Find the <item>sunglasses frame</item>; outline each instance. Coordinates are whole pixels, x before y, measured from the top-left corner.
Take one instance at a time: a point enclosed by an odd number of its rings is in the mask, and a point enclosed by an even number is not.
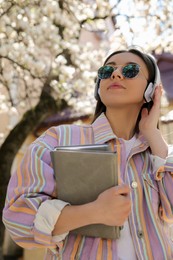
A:
[[[106,66],[106,64],[99,68],[98,71],[98,77],[100,80],[105,79],[107,79],[111,77],[113,72],[119,68],[117,67],[121,67],[121,73],[125,79],[133,79],[137,77],[138,77],[138,76],[140,72],[141,71],[145,78],[146,80],[146,78],[142,70],[140,65],[136,63],[128,63],[130,64],[122,65],[117,65],[115,66],[107,64]],[[123,69],[128,66],[130,65],[137,65],[139,70],[136,76],[129,78],[131,77],[126,77],[123,73]],[[99,77],[99,70],[105,67],[109,67],[113,68],[113,70],[110,76],[105,78]]]

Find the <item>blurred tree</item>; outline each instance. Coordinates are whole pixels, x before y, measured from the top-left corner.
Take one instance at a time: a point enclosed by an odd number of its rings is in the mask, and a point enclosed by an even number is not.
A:
[[[47,116],[59,111],[68,106],[74,107],[77,111],[83,108],[91,110],[93,106],[89,96],[92,96],[95,73],[93,69],[98,59],[102,58],[102,51],[93,50],[90,44],[79,44],[79,39],[81,34],[81,30],[85,30],[86,24],[90,24],[91,29],[94,25],[96,30],[105,30],[105,26],[102,20],[106,19],[110,14],[110,7],[108,1],[102,1],[101,6],[94,1],[61,0],[57,1],[51,0],[33,0],[29,1],[17,0],[0,0],[0,88],[1,92],[0,97],[1,102],[0,106],[0,110],[15,111],[19,116],[19,121],[14,127],[10,126],[6,135],[2,137],[3,141],[0,150],[0,215],[4,204],[7,184],[9,180],[12,162],[16,153],[29,133],[33,131]],[[1,223],[0,230],[0,239],[2,244],[3,234],[3,227]],[[96,24],[100,21],[99,26]]]
[[[116,17],[116,25],[117,29],[115,31],[111,36],[111,47],[115,49],[120,46],[120,42],[127,46],[134,45],[141,46],[144,50],[152,52],[155,51],[156,53],[169,52],[173,53],[173,36],[172,32],[173,28],[173,1],[167,0],[116,0],[110,0],[112,7],[112,17]]]

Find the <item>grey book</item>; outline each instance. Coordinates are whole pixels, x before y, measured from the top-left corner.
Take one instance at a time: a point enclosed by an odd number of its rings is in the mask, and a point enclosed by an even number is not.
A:
[[[110,147],[107,145],[85,145],[83,146],[74,146],[56,147],[54,151],[51,152],[51,157],[56,179],[58,199],[68,202],[72,205],[80,205],[88,203],[93,201],[97,199],[98,195],[107,189],[112,187],[118,185],[117,162],[117,154],[110,151]],[[81,227],[76,229],[69,232],[75,234],[79,234],[84,236],[99,237],[107,239],[116,239],[120,237],[120,227],[104,225],[102,224],[94,224]]]

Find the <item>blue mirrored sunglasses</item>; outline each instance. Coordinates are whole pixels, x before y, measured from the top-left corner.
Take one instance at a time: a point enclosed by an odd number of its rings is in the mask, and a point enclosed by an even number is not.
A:
[[[98,71],[98,78],[101,79],[106,79],[110,78],[113,72],[119,68],[117,67],[121,67],[121,72],[124,78],[129,79],[131,79],[137,77],[140,71],[140,67],[139,65],[134,63],[131,63],[124,66],[120,65],[113,66],[109,65],[102,66]]]

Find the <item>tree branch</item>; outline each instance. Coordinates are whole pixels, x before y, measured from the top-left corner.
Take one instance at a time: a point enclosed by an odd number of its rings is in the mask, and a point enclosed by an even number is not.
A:
[[[43,76],[41,77],[37,75],[35,75],[29,70],[31,69],[29,69],[22,64],[21,64],[18,62],[7,56],[0,55],[0,59],[3,58],[8,60],[14,64],[15,64],[21,68],[22,69],[28,71],[33,78],[42,80],[43,79],[47,76]]]
[[[80,25],[82,28],[84,24],[90,21],[93,21],[101,19],[105,19],[109,17],[109,15],[104,15],[106,16],[96,16],[93,18],[87,18],[81,21],[80,20]]]
[[[8,7],[4,12],[0,14],[0,18],[1,18],[10,11],[13,6],[15,6],[15,4],[10,4],[12,5]]]

